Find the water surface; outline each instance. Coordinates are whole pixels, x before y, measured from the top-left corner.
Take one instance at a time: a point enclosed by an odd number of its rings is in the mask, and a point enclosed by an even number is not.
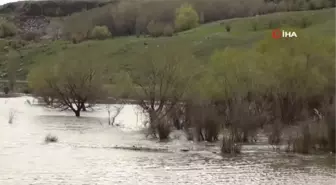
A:
[[[140,131],[144,118],[134,106],[127,105],[116,121],[121,127],[112,127],[107,125],[107,113],[104,106],[97,106],[94,112],[83,113],[81,118],[75,118],[71,112],[60,112],[37,106],[31,106],[25,101],[31,97],[21,97],[19,98],[0,98],[0,185],[26,185],[30,184],[67,185],[93,185],[97,184],[116,185],[206,185],[218,184],[237,185],[288,185],[329,185],[334,184],[335,176],[335,158],[327,155],[317,156],[310,156],[279,154],[271,151],[268,146],[257,145],[253,146],[244,146],[243,154],[233,157],[218,155],[219,147],[205,144],[197,144],[187,141],[183,137],[167,143],[161,143],[145,138],[144,134]],[[122,146],[139,146],[155,148],[166,148],[171,152],[144,152],[113,149],[115,145]],[[58,143],[44,144],[44,137],[50,133],[60,138]],[[8,124],[8,119],[10,112],[15,112],[13,124]],[[189,148],[190,152],[180,152],[182,148]]]

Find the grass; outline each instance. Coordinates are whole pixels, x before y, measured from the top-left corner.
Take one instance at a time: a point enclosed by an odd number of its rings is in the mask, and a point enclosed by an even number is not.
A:
[[[44,41],[37,43],[31,43],[20,49],[21,55],[21,70],[17,72],[17,79],[25,80],[31,65],[40,62],[45,62],[58,58],[56,57],[64,52],[68,52],[77,58],[84,57],[82,58],[103,62],[107,68],[106,74],[112,74],[117,71],[116,66],[119,65],[127,66],[129,62],[136,62],[140,52],[145,46],[144,42],[150,45],[159,45],[168,42],[175,44],[185,44],[191,48],[193,52],[201,61],[206,62],[208,58],[215,50],[222,49],[226,47],[250,47],[255,43],[266,37],[271,37],[270,30],[274,28],[292,27],[299,28],[298,37],[303,32],[311,35],[312,37],[316,35],[334,36],[335,30],[335,8],[312,11],[288,12],[276,13],[254,17],[230,19],[206,24],[194,29],[179,33],[177,36],[156,38],[142,37],[138,38],[134,36],[126,37],[121,37],[100,41],[87,41],[77,44],[73,44],[67,41]],[[0,56],[4,56],[5,52],[3,49],[8,41],[4,40],[0,40]],[[5,70],[5,60],[0,60],[0,76]],[[226,24],[231,26],[230,32],[226,32]],[[255,32],[253,24],[256,28]]]

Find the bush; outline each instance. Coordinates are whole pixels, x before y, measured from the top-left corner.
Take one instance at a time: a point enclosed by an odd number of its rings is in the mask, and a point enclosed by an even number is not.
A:
[[[45,143],[53,143],[58,142],[58,137],[56,136],[54,136],[50,134],[49,134],[45,137],[45,141],[44,139]]]
[[[15,36],[17,32],[17,28],[16,27],[13,23],[3,21],[1,22],[0,23],[0,38],[10,37]]]
[[[94,27],[91,33],[91,38],[96,39],[102,40],[108,38],[112,36],[110,32],[107,27],[108,26],[97,26],[95,27]]]
[[[165,36],[170,36],[168,37],[173,36],[174,32],[174,30],[172,26],[171,25],[167,25],[164,27],[163,34]]]
[[[229,32],[230,32],[231,28],[231,25],[230,24],[226,24],[225,27],[226,31]]]
[[[160,121],[157,126],[157,132],[159,136],[160,141],[164,141],[164,140],[168,139],[169,135],[170,134],[172,130],[172,126],[167,122],[163,121]]]
[[[303,17],[300,22],[300,27],[302,28],[306,28],[312,24],[312,22],[308,19],[310,18],[304,17]]]
[[[258,23],[256,21],[252,21],[252,29],[253,31],[257,31],[258,27]]]
[[[198,26],[199,22],[199,17],[196,11],[192,6],[191,4],[185,3],[186,4],[182,4],[181,7],[176,10],[175,27],[178,31],[182,31],[194,28]]]
[[[336,145],[335,140],[336,140],[335,135],[336,131],[335,126],[336,123],[335,118],[335,99],[333,103],[334,104],[331,104],[327,111],[326,115],[325,116],[325,123],[327,124],[328,130],[328,139],[329,149],[334,153],[335,153],[335,149]]]
[[[27,88],[24,88],[22,92],[25,94],[29,94],[32,93],[31,89]]]
[[[328,143],[328,134],[326,124],[325,124],[321,122],[316,122],[309,120],[299,123],[298,127],[294,128],[295,130],[294,134],[291,135],[288,140],[287,152],[293,152],[298,153],[307,154],[312,152],[312,149],[318,149],[322,151],[327,149]]]
[[[81,42],[87,39],[87,36],[81,33],[74,33],[76,34],[72,34],[71,37],[72,43],[76,44]]]
[[[154,37],[158,37],[163,35],[164,33],[164,31],[167,31],[167,35],[169,30],[169,28],[166,30],[164,29],[167,29],[166,28],[163,23],[155,22],[156,21],[151,21],[147,26],[147,30],[150,36]]]
[[[241,144],[237,143],[236,142],[234,138],[235,138],[232,132],[229,136],[224,136],[223,139],[221,148],[221,152],[224,154],[240,154],[241,152],[241,148],[242,148]]]
[[[9,87],[6,86],[6,88],[5,86],[3,90],[6,95],[9,93]]]
[[[26,33],[22,34],[21,38],[26,41],[35,41],[39,39],[39,33],[31,31],[27,32],[24,32]]]
[[[278,120],[276,120],[271,126],[270,124],[270,129],[268,135],[268,142],[273,148],[278,150],[280,145],[281,145],[283,137],[283,128],[282,123]]]

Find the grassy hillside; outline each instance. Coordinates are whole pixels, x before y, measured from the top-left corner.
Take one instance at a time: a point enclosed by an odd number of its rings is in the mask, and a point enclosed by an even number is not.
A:
[[[100,41],[93,40],[75,44],[68,41],[45,41],[37,43],[30,43],[20,49],[17,55],[20,62],[20,67],[17,78],[21,80],[25,80],[30,67],[33,63],[46,62],[57,59],[61,53],[72,53],[72,56],[80,58],[81,57],[99,61],[107,65],[107,74],[113,76],[113,71],[118,69],[115,67],[120,64],[126,67],[129,62],[136,62],[139,52],[147,45],[158,45],[169,42],[173,44],[187,44],[201,61],[206,62],[209,56],[215,51],[229,46],[234,47],[248,47],[266,37],[271,37],[270,29],[277,28],[287,28],[296,29],[299,38],[301,34],[307,34],[312,37],[319,36],[329,36],[334,38],[335,30],[335,8],[322,10],[278,13],[254,17],[230,19],[206,24],[194,29],[179,33],[172,37],[164,37],[154,38],[129,36],[131,37],[121,37]],[[5,49],[9,42],[8,40],[0,40],[0,52],[2,57],[7,56]],[[0,60],[0,72],[2,79],[6,79],[6,60]],[[226,31],[230,26],[230,32]]]

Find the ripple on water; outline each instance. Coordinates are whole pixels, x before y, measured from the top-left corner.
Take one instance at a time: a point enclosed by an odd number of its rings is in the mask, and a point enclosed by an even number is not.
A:
[[[141,127],[137,116],[131,112],[135,109],[129,105],[117,120],[124,128],[106,126],[106,112],[102,109],[93,113],[84,113],[82,118],[78,119],[68,112],[58,112],[40,107],[24,104],[26,97],[10,99],[4,104],[5,99],[0,99],[0,185],[54,184],[79,185],[85,184],[92,185],[96,184],[109,185],[119,184],[124,185],[174,185],[178,184],[189,185],[208,185],[212,184],[243,185],[290,185],[297,184],[320,185],[334,184],[335,174],[334,157],[322,156],[307,156],[280,154],[267,151],[267,147],[257,146],[250,146],[244,147],[245,153],[234,157],[223,157],[211,152],[219,150],[218,144],[212,147],[202,145],[198,145],[185,141],[176,141],[168,143],[160,143],[146,139],[140,132],[134,131]],[[140,146],[154,148],[169,148],[174,153],[161,153],[132,151],[112,149],[115,145],[122,146]],[[17,117],[12,125],[6,124],[8,112],[13,107],[18,109]],[[56,135],[59,139],[59,143],[43,144],[44,137],[49,133]],[[190,148],[191,152],[179,152],[180,148]]]

